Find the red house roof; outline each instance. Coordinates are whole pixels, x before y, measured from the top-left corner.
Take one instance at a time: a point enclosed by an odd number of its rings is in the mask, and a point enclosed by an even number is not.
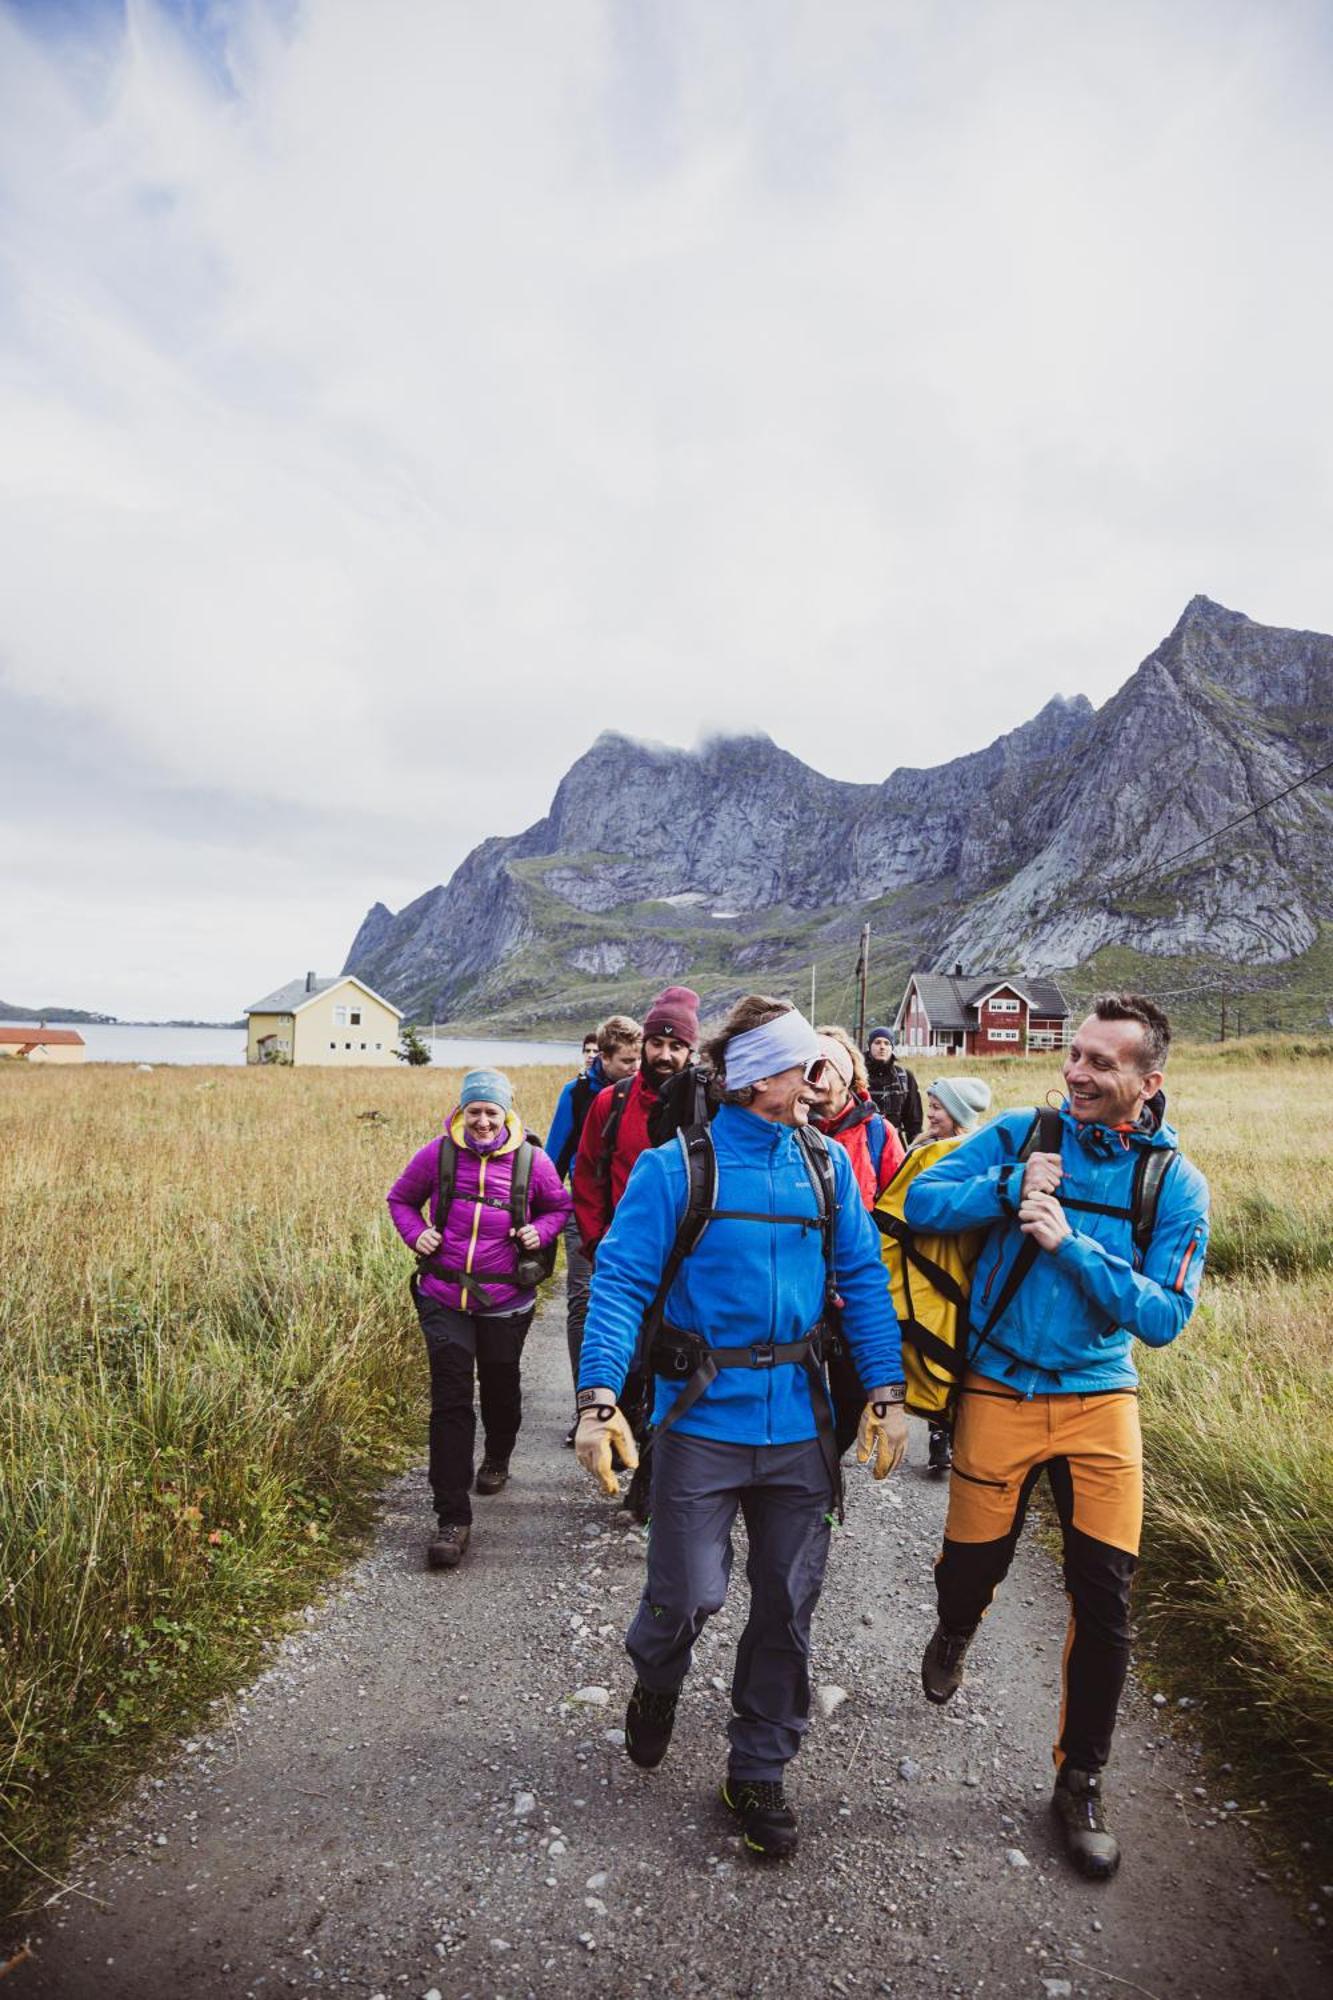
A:
[[[73,1029],[0,1025],[0,1043],[5,1045],[46,1046],[59,1044],[84,1046],[83,1036]]]

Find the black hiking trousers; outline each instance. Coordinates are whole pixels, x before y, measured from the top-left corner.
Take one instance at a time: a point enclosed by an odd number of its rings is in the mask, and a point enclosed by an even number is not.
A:
[[[480,1401],[485,1457],[507,1464],[515,1445],[522,1417],[520,1357],[535,1308],[509,1315],[462,1314],[418,1293],[417,1306],[429,1362],[431,1393],[428,1476],[440,1525],[468,1525],[473,1521],[470,1495],[475,1465],[476,1412],[474,1406],[474,1382]]]

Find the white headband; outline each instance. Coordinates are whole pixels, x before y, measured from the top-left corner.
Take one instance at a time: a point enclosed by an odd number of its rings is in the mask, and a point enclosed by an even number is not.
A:
[[[729,1090],[738,1089],[797,1065],[803,1066],[821,1055],[819,1039],[810,1025],[796,1009],[789,1009],[768,1023],[735,1036],[727,1043],[724,1056],[725,1083]]]

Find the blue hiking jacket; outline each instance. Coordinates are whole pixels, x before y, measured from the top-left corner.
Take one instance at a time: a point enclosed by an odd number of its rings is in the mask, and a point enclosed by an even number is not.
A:
[[[987,1343],[976,1349],[972,1364],[979,1373],[1030,1396],[1048,1393],[1090,1393],[1138,1386],[1131,1351],[1134,1336],[1156,1348],[1171,1342],[1188,1321],[1197,1299],[1207,1244],[1209,1193],[1204,1176],[1179,1154],[1161,1186],[1154,1234],[1140,1268],[1128,1219],[1068,1210],[1072,1233],[1055,1252],[1041,1252]],[[941,1234],[992,1224],[974,1273],[969,1316],[974,1343],[1024,1241],[1016,1218],[1025,1164],[1016,1157],[1033,1123],[1031,1109],[1003,1115],[918,1176],[904,1199],[905,1218],[914,1230]],[[1063,1180],[1057,1195],[1123,1209],[1130,1207],[1136,1159],[1143,1148],[1175,1146],[1177,1134],[1150,1106],[1139,1126],[1126,1132],[1074,1120],[1066,1102],[1061,1111]]]
[[[574,1094],[583,1077],[577,1076],[568,1081],[561,1091],[543,1149],[555,1165],[561,1180],[568,1180],[578,1146],[579,1133],[574,1120]],[[590,1088],[588,1104],[606,1085],[600,1056],[596,1056],[587,1072],[586,1081]]]
[[[816,1196],[792,1128],[772,1123],[743,1108],[724,1104],[710,1126],[718,1168],[716,1208],[810,1218],[810,1228],[761,1220],[711,1220],[669,1292],[664,1313],[671,1325],[695,1332],[715,1346],[797,1342],[821,1319],[825,1294],[824,1259]],[[604,1386],[620,1392],[686,1206],[687,1178],[681,1147],[672,1143],[640,1155],[598,1250],[580,1361],[579,1387]],[[843,1327],[863,1385],[873,1387],[903,1380],[900,1337],[889,1296],[877,1233],[860,1199],[844,1148],[830,1145],[837,1209],[834,1236],[837,1287],[844,1304]],[[728,1443],[766,1445],[812,1440],[818,1433],[806,1374],[797,1363],[770,1368],[724,1370],[676,1427],[681,1433]],[[683,1385],[658,1379],[653,1417],[659,1423]]]

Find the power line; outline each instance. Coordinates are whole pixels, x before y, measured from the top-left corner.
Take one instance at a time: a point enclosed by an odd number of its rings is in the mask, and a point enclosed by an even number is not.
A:
[[[1185,847],[1118,882],[1112,880],[1105,893],[1118,893],[1144,879],[1151,879],[1190,854],[1218,839],[1227,832],[1244,823],[1299,789],[1333,770],[1333,760],[1305,774],[1275,794]]]

